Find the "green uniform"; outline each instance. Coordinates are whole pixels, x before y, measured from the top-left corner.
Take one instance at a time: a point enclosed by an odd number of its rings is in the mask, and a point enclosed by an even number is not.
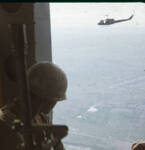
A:
[[[25,143],[23,135],[21,132],[21,130],[17,130],[16,127],[17,127],[16,124],[20,124],[23,125],[22,121],[20,121],[18,112],[20,112],[18,109],[20,108],[18,104],[18,101],[13,101],[13,102],[5,106],[0,109],[0,146],[2,149],[3,150],[20,150],[23,146],[24,148]],[[42,129],[44,130],[39,130],[34,133],[33,134],[33,143],[35,147],[36,150],[41,150],[43,144],[45,144],[47,145],[50,140],[51,142],[51,137],[49,134],[50,132],[46,130]],[[34,123],[39,124],[43,123],[51,125],[49,124],[51,124],[48,117],[43,113],[39,113],[41,114],[36,115],[34,119],[33,120]],[[54,149],[55,150],[64,150],[63,143],[62,145],[61,140],[58,140],[56,139],[53,146],[53,143],[52,145]],[[50,150],[49,146],[46,150]]]
[[[3,150],[16,150],[20,148],[20,145],[24,145],[24,140],[22,135],[20,131],[16,131],[15,128],[15,124],[16,122],[20,122],[20,121],[15,113],[11,111],[11,109],[14,105],[15,107],[15,103],[12,103],[8,105],[1,108],[0,111],[0,148]]]

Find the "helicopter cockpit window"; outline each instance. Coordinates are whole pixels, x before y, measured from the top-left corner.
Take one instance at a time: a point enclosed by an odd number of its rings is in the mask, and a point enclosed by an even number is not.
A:
[[[137,141],[145,140],[145,70],[145,7],[145,3],[56,3],[50,4],[51,10],[52,46],[53,58],[54,63],[59,64],[67,74],[68,78],[68,83],[67,100],[57,105],[54,111],[54,122],[57,123],[67,124],[69,127],[69,135],[63,140],[68,150],[121,150],[130,150],[132,144]]]

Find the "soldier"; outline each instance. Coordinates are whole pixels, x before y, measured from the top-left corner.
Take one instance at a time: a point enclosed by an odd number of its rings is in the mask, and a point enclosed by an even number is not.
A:
[[[35,99],[32,103],[34,113],[35,115],[35,110],[37,113],[39,109],[39,112],[49,113],[49,112],[53,107],[56,103],[58,101],[60,101],[66,99],[66,95],[65,94],[67,87],[67,81],[65,73],[57,66],[51,63],[43,62],[44,63],[39,63],[32,66],[28,71],[29,77],[29,81],[31,92],[31,98],[34,99]]]
[[[36,123],[44,123],[51,124],[51,123],[47,116],[50,111],[54,107],[57,102],[66,99],[66,95],[65,95],[67,87],[67,79],[65,73],[57,66],[53,64],[45,62],[41,63],[39,63],[34,65],[28,70],[30,87],[31,91],[31,96],[33,109],[32,112],[32,117],[37,111],[37,115],[35,115],[35,119],[34,119]],[[36,139],[37,146],[41,147],[41,143],[47,143],[49,137],[48,136],[49,130],[47,133],[47,130],[43,130],[43,132],[36,134],[39,136],[36,136],[35,141]],[[61,142],[59,140],[56,145],[56,150],[58,146],[60,150],[63,149],[63,146]],[[33,100],[34,98],[34,102]]]
[[[50,120],[48,119],[46,115],[50,112],[57,102],[63,100],[67,97],[65,95],[67,87],[67,79],[65,73],[57,66],[51,63],[47,62],[40,62],[42,63],[34,64],[28,71],[28,76],[30,89],[30,93],[32,106],[32,113],[33,121],[37,123],[45,123],[50,124]],[[24,122],[20,120],[21,117],[19,113],[20,112],[19,101],[20,100],[16,99],[14,101],[0,109],[0,147],[4,150],[9,150],[7,149],[15,150],[20,148],[20,146],[24,145],[24,140],[22,135],[21,132],[17,132],[13,129],[15,129],[15,121],[19,121],[21,125]],[[45,141],[46,143],[48,139],[47,136],[47,131],[43,130],[42,132],[38,132],[34,138],[36,143],[36,145],[40,146],[41,142]]]

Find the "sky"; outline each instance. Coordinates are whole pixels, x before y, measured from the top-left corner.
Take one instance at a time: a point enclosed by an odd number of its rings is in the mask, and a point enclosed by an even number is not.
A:
[[[79,139],[83,138],[84,133],[90,135],[96,134],[96,125],[94,122],[94,132],[92,128],[85,128],[88,123],[84,124],[84,122],[78,120],[89,116],[90,120],[95,122],[97,117],[91,114],[99,114],[99,108],[103,108],[101,113],[108,118],[107,114],[110,110],[110,113],[114,118],[121,113],[126,113],[126,103],[140,98],[142,102],[142,90],[144,86],[142,81],[144,67],[144,34],[145,18],[145,4],[143,3],[99,3],[56,3],[50,4],[51,16],[52,38],[54,40],[52,45],[54,57],[53,61],[62,66],[67,74],[69,82],[67,97],[68,100],[62,103],[56,105],[56,110],[55,119],[61,122],[66,122],[63,124],[69,124],[69,128],[78,130],[80,134],[82,130],[82,135],[77,135]],[[129,18],[134,12],[134,16],[131,21],[111,26],[104,27],[97,26],[97,23],[107,15],[111,18],[118,19]],[[117,140],[114,141],[117,132],[123,130],[118,130],[117,125],[118,121],[114,119],[116,123],[115,124],[110,121],[109,126],[115,127],[110,133],[106,133],[109,137],[113,135],[113,140],[108,141],[116,147],[118,146],[126,144],[125,138],[123,136],[123,144]],[[120,103],[125,104],[123,109],[120,108]],[[103,128],[103,132],[101,134],[109,130]],[[71,129],[70,139],[72,137],[73,133]],[[132,143],[127,143],[128,148]],[[113,35],[118,38],[110,38]],[[131,130],[129,130],[127,134],[131,134]],[[77,140],[76,134],[73,138]],[[128,26],[130,30],[126,30]],[[88,98],[89,100],[84,103]],[[68,112],[66,116],[66,111]],[[75,119],[76,116],[77,122]]]
[[[104,19],[107,16],[111,18],[119,19],[128,18],[132,14],[134,13],[135,14],[134,18],[134,22],[136,23],[140,23],[145,22],[145,4],[143,3],[52,3],[50,4],[51,14],[51,20],[54,26],[57,27],[63,26],[64,27],[68,25],[68,23],[72,25],[73,26],[79,26],[81,21],[81,26],[83,22],[85,27],[85,25],[89,21],[90,24],[91,22],[96,24],[100,19]]]

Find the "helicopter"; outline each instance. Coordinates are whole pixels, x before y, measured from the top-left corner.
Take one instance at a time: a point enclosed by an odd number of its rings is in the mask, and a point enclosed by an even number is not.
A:
[[[98,25],[110,25],[116,23],[127,21],[131,20],[134,16],[134,14],[132,14],[129,18],[125,19],[122,19],[116,20],[112,18],[108,18],[103,20],[100,20],[98,23]]]

